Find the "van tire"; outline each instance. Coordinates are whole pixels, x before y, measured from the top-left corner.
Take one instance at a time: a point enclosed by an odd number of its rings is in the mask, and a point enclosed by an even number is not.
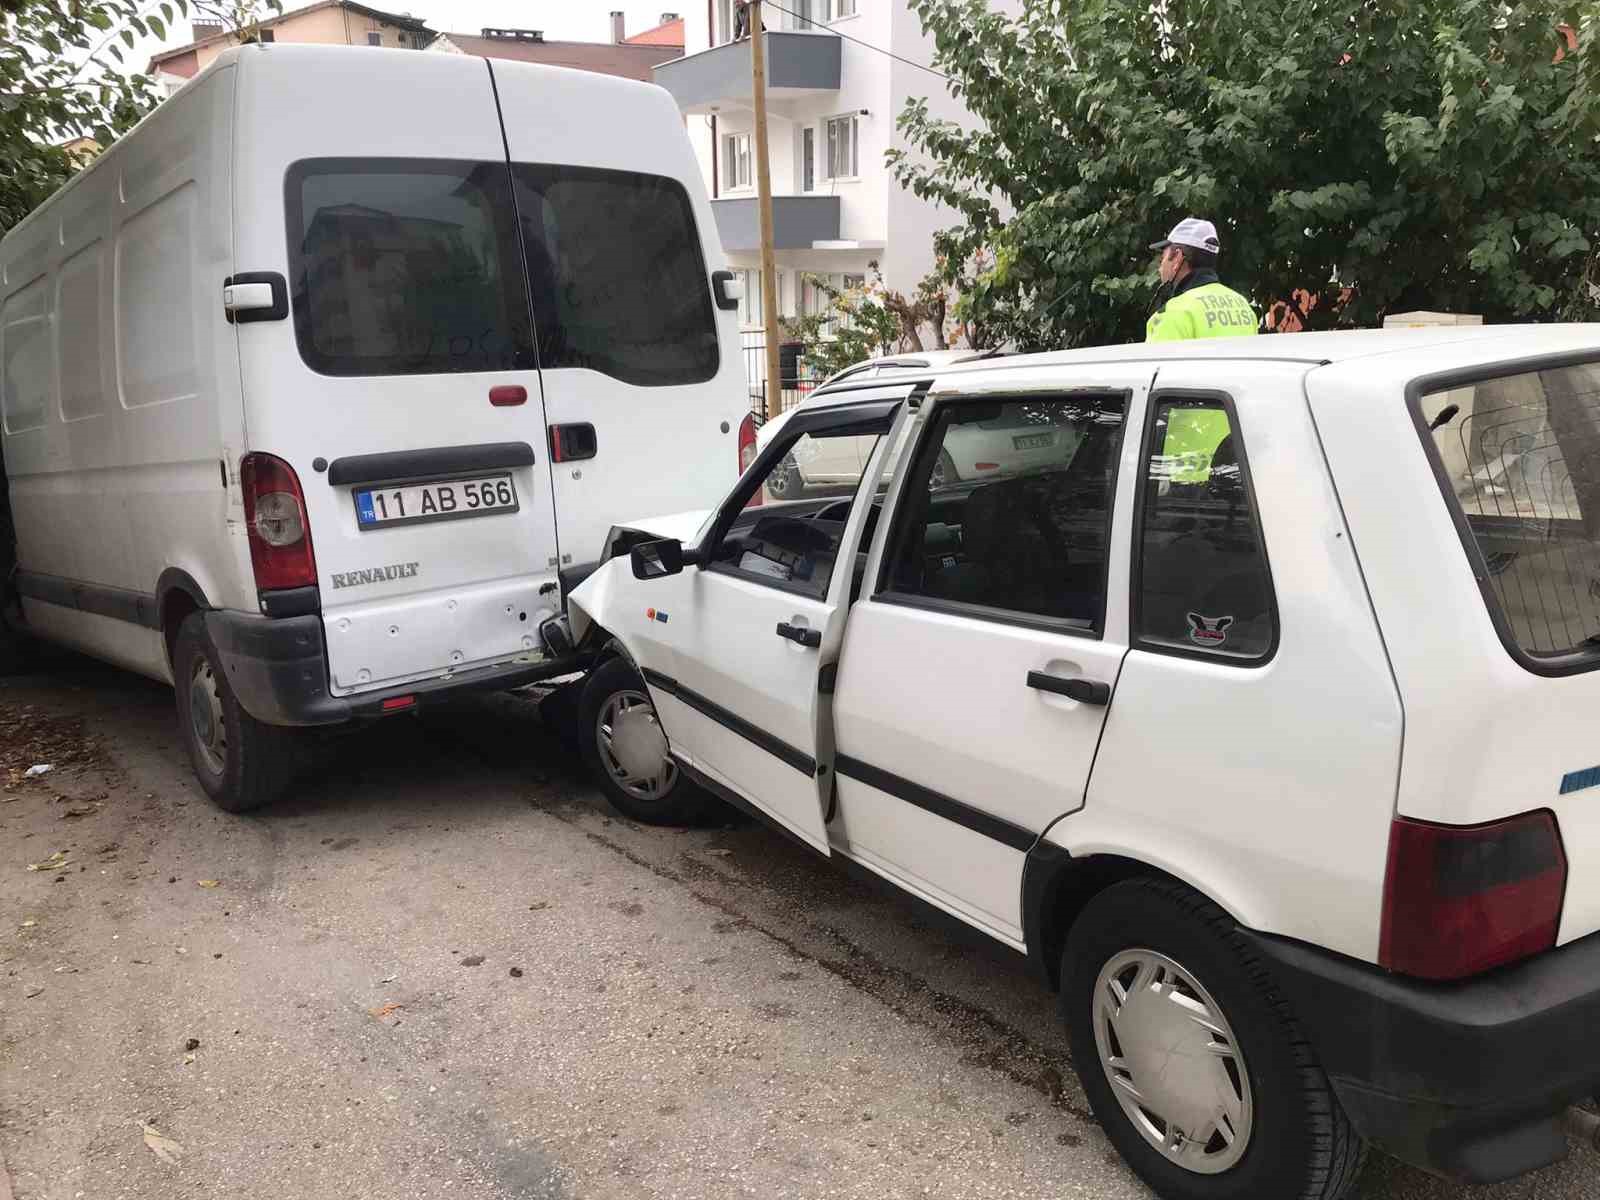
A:
[[[1089,901],[1071,927],[1063,954],[1060,1002],[1074,1061],[1096,1117],[1129,1166],[1164,1200],[1243,1200],[1266,1196],[1311,1200],[1336,1200],[1349,1192],[1364,1162],[1366,1147],[1346,1116],[1311,1045],[1263,963],[1222,910],[1187,887],[1165,878],[1139,877],[1112,885]],[[1097,1042],[1095,1004],[1102,973],[1118,955],[1154,952],[1178,966],[1203,988],[1232,1031],[1249,1085],[1251,1122],[1243,1155],[1230,1166],[1209,1175],[1171,1161],[1135,1126],[1114,1091]],[[1129,1048],[1113,1043],[1125,1057]]]
[[[579,706],[579,736],[584,756],[612,807],[631,820],[651,825],[690,826],[705,824],[719,814],[720,804],[688,778],[681,768],[668,760],[671,776],[660,795],[641,795],[625,786],[619,775],[628,773],[614,745],[606,745],[606,730],[616,731],[615,718],[622,711],[641,723],[640,733],[659,732],[662,750],[667,749],[666,737],[642,677],[627,659],[613,656],[596,669],[586,682]],[[639,791],[648,791],[644,772],[638,772]]]
[[[228,681],[220,657],[206,629],[203,613],[193,612],[182,621],[174,646],[173,670],[179,726],[193,769],[203,790],[217,807],[229,813],[246,813],[277,798],[292,779],[300,743],[294,730],[260,723],[243,710]],[[210,725],[221,737],[204,738],[200,729]]]

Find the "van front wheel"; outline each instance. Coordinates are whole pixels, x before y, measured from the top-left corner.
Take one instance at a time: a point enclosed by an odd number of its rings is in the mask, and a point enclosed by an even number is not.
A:
[[[290,779],[296,746],[294,731],[261,723],[244,711],[227,680],[220,658],[206,630],[202,613],[192,613],[182,622],[174,648],[173,669],[179,723],[195,774],[208,797],[222,810],[240,814],[276,799]]]

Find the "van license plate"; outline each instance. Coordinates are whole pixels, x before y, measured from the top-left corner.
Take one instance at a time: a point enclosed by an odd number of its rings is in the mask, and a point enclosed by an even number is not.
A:
[[[1050,433],[1031,434],[1012,438],[1015,450],[1023,450],[1047,447],[1054,443],[1054,435]]]
[[[428,521],[448,520],[518,511],[519,505],[513,482],[509,474],[488,477],[413,484],[379,489],[357,489],[353,493],[359,529],[367,530]]]

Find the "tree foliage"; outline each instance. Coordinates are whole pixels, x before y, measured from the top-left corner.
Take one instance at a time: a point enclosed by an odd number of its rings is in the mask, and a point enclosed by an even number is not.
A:
[[[1285,300],[1305,309],[1306,326],[1371,325],[1387,312],[1418,308],[1479,312],[1489,320],[1549,318],[1578,310],[1600,230],[1600,22],[1557,0],[1310,0],[1289,8],[1262,0],[1031,0],[1017,19],[990,11],[986,0],[908,0],[935,44],[935,64],[953,78],[949,88],[987,127],[975,134],[931,115],[925,99],[910,100],[898,120],[911,151],[890,151],[892,170],[911,191],[955,207],[962,221],[938,237],[943,262],[958,265],[988,252],[994,262],[962,297],[963,315],[1026,347],[1098,344],[1139,339],[1156,284],[1154,257],[1146,247],[1186,214],[1212,218],[1223,238],[1222,276],[1264,310]]]
[[[278,0],[43,0],[0,0],[0,235],[9,229],[71,177],[84,160],[66,151],[63,142],[90,137],[103,149],[134,124],[156,103],[157,94],[141,66],[127,59],[141,37],[167,38],[179,20],[193,14],[219,20],[246,40],[259,11],[279,11]]]
[[[836,288],[824,276],[810,275],[806,279],[824,298],[822,311],[788,322],[789,334],[803,344],[803,358],[811,375],[822,379],[866,359],[900,352],[946,348],[947,289],[937,274],[922,279],[914,296],[909,298],[887,287],[877,262],[868,264],[873,275],[860,286]]]

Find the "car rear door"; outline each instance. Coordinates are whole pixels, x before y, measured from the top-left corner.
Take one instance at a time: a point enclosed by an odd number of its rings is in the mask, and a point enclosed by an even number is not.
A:
[[[611,526],[646,515],[710,508],[739,475],[739,427],[749,414],[735,309],[716,306],[710,273],[724,265],[715,223],[680,112],[666,92],[627,80],[499,60],[491,63],[502,113],[528,267],[547,417],[559,437],[554,482],[563,567],[596,563]]]
[[[1026,852],[1055,819],[1082,806],[1091,764],[1127,649],[1127,514],[1132,491],[1123,430],[1141,409],[1151,373],[1146,367],[1078,369],[1059,389],[1041,387],[1036,377],[987,374],[933,392],[919,417],[915,451],[892,490],[893,516],[878,530],[862,598],[850,611],[833,708],[838,817],[844,852],[919,895],[1019,947],[1023,941],[1019,896]],[[980,479],[947,480],[938,467],[973,441],[1005,442]]]
[[[235,313],[249,450],[281,458],[298,476],[311,532],[333,693],[347,695],[539,656],[537,624],[556,609],[557,543],[541,399],[507,164],[490,74],[484,63],[453,56],[366,52],[356,77],[348,50],[295,47],[289,56],[267,47],[241,57],[235,192],[234,284],[264,280],[285,304]]]

